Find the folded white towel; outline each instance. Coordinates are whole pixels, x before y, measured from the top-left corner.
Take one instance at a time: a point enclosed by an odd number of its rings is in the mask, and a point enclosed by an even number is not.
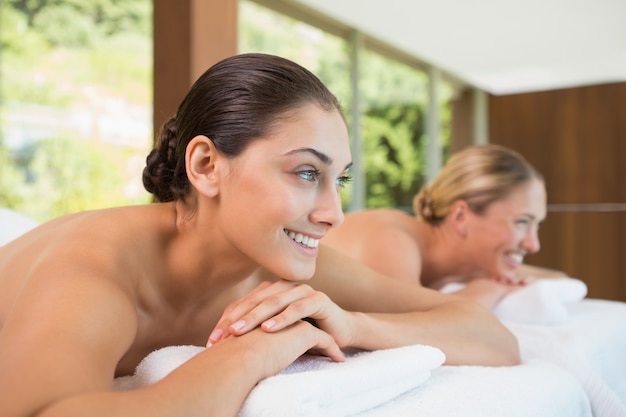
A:
[[[509,321],[518,323],[552,325],[564,323],[568,318],[567,304],[581,300],[587,295],[587,287],[585,283],[577,279],[571,278],[551,278],[547,279],[539,279],[524,287],[510,294],[498,303],[493,310],[494,314],[503,321]]]
[[[304,355],[277,375],[263,380],[252,390],[239,413],[239,417],[279,417],[283,416],[340,417],[353,415],[383,404],[424,383],[431,376],[431,371],[441,366],[445,360],[445,356],[441,350],[424,344],[377,351],[348,352],[344,363],[331,362],[327,357]],[[134,375],[115,379],[116,390],[127,390],[141,387],[158,381],[187,360],[203,351],[204,347],[190,346],[171,346],[152,352],[138,366]]]
[[[444,354],[437,348],[421,345],[416,345],[392,349],[358,353],[346,356],[346,362],[335,363],[320,357],[304,356],[279,375],[261,381],[248,397],[240,412],[238,417],[301,417],[305,416],[318,417],[335,417],[350,416],[386,403],[422,384],[430,377],[432,370],[439,367],[445,360]]]
[[[147,386],[160,380],[166,376],[175,369],[205,349],[204,347],[188,345],[181,345],[179,346],[170,346],[159,349],[152,352],[143,359],[136,368],[135,373],[131,376],[120,377],[115,379],[114,384],[114,389],[119,391],[139,388]]]
[[[587,293],[587,286],[583,281],[572,278],[546,278],[537,280],[507,295],[493,308],[493,312],[499,319],[509,322],[528,324],[552,325],[564,323],[568,317],[567,305],[584,299]],[[452,282],[443,287],[440,291],[446,293],[454,293],[466,287],[465,283]]]

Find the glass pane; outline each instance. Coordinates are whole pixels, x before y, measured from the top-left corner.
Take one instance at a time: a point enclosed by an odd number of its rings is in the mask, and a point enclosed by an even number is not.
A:
[[[367,186],[367,207],[410,207],[413,198],[423,183],[424,179],[426,153],[425,149],[426,137],[425,125],[428,94],[428,79],[425,73],[372,52],[364,52],[362,59],[362,76],[360,87],[362,91],[364,116],[363,121],[364,164]]]
[[[148,0],[128,0],[124,2],[74,1],[46,2],[36,5],[32,2],[6,1],[2,2],[0,33],[2,41],[0,68],[1,73],[0,206],[8,207],[42,221],[73,211],[149,201],[148,193],[143,190],[141,175],[146,154],[152,145],[152,2]]]

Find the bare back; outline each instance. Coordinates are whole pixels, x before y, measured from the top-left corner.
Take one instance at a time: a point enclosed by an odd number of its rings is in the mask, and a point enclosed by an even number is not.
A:
[[[421,255],[417,238],[416,221],[414,217],[402,211],[390,209],[370,209],[346,214],[344,223],[340,227],[330,230],[324,239],[323,243],[361,262],[382,274],[409,282],[420,284],[421,266]]]

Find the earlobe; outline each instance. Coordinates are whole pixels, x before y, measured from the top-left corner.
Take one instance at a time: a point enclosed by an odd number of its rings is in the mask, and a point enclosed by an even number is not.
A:
[[[210,197],[215,197],[219,192],[218,182],[219,176],[217,175],[216,162],[219,157],[214,144],[208,137],[202,135],[198,135],[191,140],[187,146],[186,151],[186,170],[189,181],[198,192]]]

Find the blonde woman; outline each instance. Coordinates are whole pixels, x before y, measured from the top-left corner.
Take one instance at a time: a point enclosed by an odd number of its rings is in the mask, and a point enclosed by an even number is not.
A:
[[[546,194],[543,176],[516,151],[497,145],[471,146],[451,156],[436,178],[415,196],[413,207],[415,215],[392,209],[374,209],[348,213],[342,226],[329,232],[325,240],[326,244],[349,255],[381,273],[399,280],[437,289],[450,282],[464,282],[468,284],[457,294],[472,298],[488,307],[492,307],[507,294],[533,278],[566,276],[562,272],[524,265],[524,257],[540,250],[538,228],[546,216]]]

